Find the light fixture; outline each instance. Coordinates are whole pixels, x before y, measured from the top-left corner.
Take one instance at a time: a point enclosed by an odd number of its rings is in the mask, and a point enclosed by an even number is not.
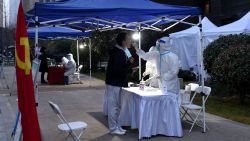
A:
[[[133,34],[132,37],[134,40],[138,40],[140,37],[139,32],[138,34],[137,32]]]
[[[79,48],[82,49],[84,48],[84,45],[82,44],[80,44]]]
[[[80,49],[86,48],[84,47],[87,47],[87,44],[85,43],[81,44],[79,46]]]

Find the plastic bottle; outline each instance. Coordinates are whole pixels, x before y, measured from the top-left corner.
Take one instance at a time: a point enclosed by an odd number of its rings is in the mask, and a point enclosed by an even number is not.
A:
[[[140,90],[144,91],[145,85],[145,81],[141,80],[143,81],[140,81],[139,88]]]

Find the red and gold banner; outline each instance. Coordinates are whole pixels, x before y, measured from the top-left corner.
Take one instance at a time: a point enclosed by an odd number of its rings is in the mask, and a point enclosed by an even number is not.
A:
[[[21,1],[19,7],[18,11],[16,29],[16,47],[15,51],[16,65],[16,73],[17,85],[18,99],[18,103],[19,109],[21,113],[21,121],[23,137],[23,141],[41,141],[40,129],[38,119],[36,108],[33,82],[32,77],[31,65],[30,54],[30,50],[28,38],[24,13]]]

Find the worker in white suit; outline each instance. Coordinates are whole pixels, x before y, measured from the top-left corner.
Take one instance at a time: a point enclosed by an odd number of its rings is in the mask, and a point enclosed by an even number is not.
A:
[[[149,76],[149,81],[147,81],[149,84],[149,86],[157,88],[159,87],[158,80],[157,78],[153,77],[156,73],[157,74],[156,68],[156,64],[154,60],[148,60],[146,63],[146,68],[144,72],[143,73],[143,77],[147,76],[148,74]],[[154,51],[158,51],[157,50],[156,46],[152,46],[149,50],[148,52]],[[159,44],[157,40],[156,45]]]
[[[63,58],[62,61],[64,64],[65,71],[64,74],[64,82],[67,86],[69,83],[69,76],[73,75],[76,70],[76,64],[74,58],[73,60],[73,56],[70,52],[69,54],[67,54],[66,58]]]
[[[158,79],[160,89],[161,89],[164,94],[168,94],[168,92],[178,94],[179,92],[179,82],[177,74],[178,74],[179,68],[179,63],[178,56],[170,51],[170,38],[168,37],[162,37],[164,38],[160,38],[156,47],[157,49],[157,51],[153,51],[145,53],[144,51],[136,47],[135,48],[137,52],[138,55],[143,59],[155,63],[156,69],[156,71],[153,77]]]

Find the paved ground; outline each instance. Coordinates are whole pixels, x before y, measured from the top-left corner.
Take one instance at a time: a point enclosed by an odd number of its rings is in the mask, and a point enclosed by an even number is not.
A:
[[[129,130],[127,134],[123,136],[116,136],[110,135],[107,126],[107,119],[102,113],[102,99],[104,92],[104,82],[97,79],[89,80],[88,76],[82,76],[83,84],[75,84],[67,86],[61,85],[39,85],[39,101],[38,112],[39,120],[42,136],[44,141],[64,141],[66,136],[67,135],[57,130],[58,119],[49,107],[48,102],[50,100],[58,104],[61,108],[65,116],[69,121],[82,120],[88,123],[88,128],[80,140],[85,141],[136,141],[139,133],[135,130]],[[246,125],[209,114],[207,116],[207,123],[210,129],[207,133],[201,133],[201,128],[194,128],[190,135],[188,132],[188,125],[184,124],[184,138],[178,138],[162,136],[155,136],[151,138],[142,140],[155,141],[167,141],[165,140],[174,141],[213,141],[211,140],[220,141],[246,141],[250,140],[250,126]],[[9,90],[6,84],[7,84],[11,87],[15,86],[12,84],[14,73],[14,68],[5,68],[4,72],[7,79],[1,77],[0,90],[0,141],[10,141],[10,135],[12,126],[14,123],[15,112],[17,108],[15,89]],[[13,92],[11,96],[9,96],[9,92]]]

